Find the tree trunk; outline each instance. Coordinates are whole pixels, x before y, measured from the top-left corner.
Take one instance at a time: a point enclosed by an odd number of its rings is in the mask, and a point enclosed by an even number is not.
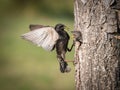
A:
[[[77,30],[81,32],[83,41],[82,40],[82,45],[79,44],[79,42],[76,42],[75,49],[75,74],[76,90],[120,90],[120,39],[118,38],[120,35],[119,36],[120,30],[120,10],[119,12],[120,6],[120,0],[75,0],[74,5],[75,26],[75,30]]]

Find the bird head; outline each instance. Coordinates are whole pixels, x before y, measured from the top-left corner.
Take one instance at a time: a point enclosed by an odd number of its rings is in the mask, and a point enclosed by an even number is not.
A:
[[[57,31],[61,31],[62,29],[62,31],[70,29],[68,27],[63,24],[57,24],[55,27],[56,32]]]
[[[71,31],[71,32],[73,35],[73,37],[75,40],[76,41],[82,42],[83,41],[81,32],[79,31]]]
[[[63,24],[58,24],[55,26],[55,30],[58,31],[64,30],[65,25]]]

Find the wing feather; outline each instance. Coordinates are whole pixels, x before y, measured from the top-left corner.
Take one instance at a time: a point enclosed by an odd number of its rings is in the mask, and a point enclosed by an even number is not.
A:
[[[44,28],[40,28],[29,32],[22,35],[23,38],[37,45],[38,46],[40,46],[46,50],[51,51],[52,51],[53,48],[56,43],[57,39],[58,41],[59,35],[58,34],[53,27],[42,27]]]
[[[34,30],[45,27],[49,27],[50,26],[38,25],[30,24],[29,27],[30,31]]]

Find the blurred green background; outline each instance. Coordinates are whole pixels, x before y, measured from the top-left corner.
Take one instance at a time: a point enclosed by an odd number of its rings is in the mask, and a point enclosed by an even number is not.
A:
[[[59,72],[59,65],[57,60],[56,57],[55,51],[53,52],[48,52],[20,38],[20,35],[29,31],[29,27],[28,29],[29,24],[38,24],[49,25],[53,26],[58,23],[62,23],[66,25],[72,30],[73,30],[74,21],[73,14],[73,0],[0,0],[0,90],[73,90],[75,89],[74,80],[74,67],[72,63],[69,63],[70,67],[72,68],[72,72],[63,74]],[[72,52],[68,53],[67,54],[66,58],[69,60],[73,60],[74,58],[74,49]],[[70,47],[72,43],[72,38],[68,46]]]

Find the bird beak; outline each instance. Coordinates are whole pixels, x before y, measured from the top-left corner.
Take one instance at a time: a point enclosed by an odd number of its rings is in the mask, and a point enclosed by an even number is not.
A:
[[[72,36],[73,40],[75,37],[73,34]]]
[[[70,28],[66,26],[64,26],[64,29],[67,31],[69,31]]]

